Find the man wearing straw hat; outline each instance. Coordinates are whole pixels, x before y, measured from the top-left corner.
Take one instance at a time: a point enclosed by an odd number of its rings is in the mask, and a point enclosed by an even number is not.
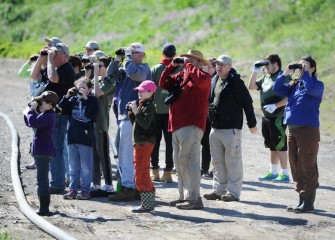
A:
[[[205,60],[203,55],[200,51],[194,50],[189,50],[187,54],[183,54],[175,58],[169,66],[165,69],[160,78],[159,85],[162,89],[170,90],[175,86],[176,82],[182,87],[180,95],[170,104],[169,113],[169,119],[168,130],[172,133],[173,151],[173,157],[178,176],[179,199],[174,201],[170,202],[170,206],[174,206],[180,209],[203,209],[203,204],[200,195],[200,183],[201,177],[200,170],[200,142],[205,130],[208,104],[208,100],[211,84],[211,78],[209,74],[200,69],[204,66],[208,66],[209,62]],[[179,65],[183,70],[176,74],[172,75]],[[188,191],[184,196],[184,189]]]

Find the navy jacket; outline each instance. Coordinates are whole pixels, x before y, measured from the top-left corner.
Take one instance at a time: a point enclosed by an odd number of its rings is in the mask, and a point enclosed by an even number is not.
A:
[[[25,123],[29,127],[35,128],[36,129],[32,143],[32,147],[31,150],[32,156],[56,156],[52,135],[54,130],[56,118],[56,114],[53,110],[49,110],[43,113],[39,114],[34,110],[30,109],[27,115],[24,116]]]
[[[93,146],[94,136],[94,123],[97,117],[99,109],[99,106],[97,98],[93,96],[88,96],[87,100],[77,97],[78,96],[67,98],[64,96],[62,100],[59,102],[59,106],[64,110],[71,113],[70,115],[68,131],[67,130],[68,136],[68,144],[80,144],[88,146]]]

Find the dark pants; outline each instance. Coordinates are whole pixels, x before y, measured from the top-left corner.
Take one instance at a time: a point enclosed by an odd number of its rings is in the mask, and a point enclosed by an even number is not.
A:
[[[36,166],[37,186],[37,194],[40,196],[48,196],[50,195],[49,186],[49,164],[51,160],[51,157],[34,157],[35,164]]]
[[[105,180],[105,184],[109,185],[113,185],[112,184],[111,163],[109,151],[109,137],[107,132],[101,131],[97,131],[96,129],[95,134],[95,140],[93,146],[93,172],[92,181],[94,185],[100,185],[101,183],[101,171],[100,166],[101,166],[103,173],[104,178]]]
[[[204,172],[208,172],[209,170],[211,159],[210,149],[209,138],[210,133],[211,129],[210,122],[209,124],[208,117],[206,123],[206,128],[203,136],[201,140],[202,150],[202,156],[201,171]]]
[[[156,143],[154,147],[153,151],[151,155],[151,159],[152,169],[159,169],[159,154],[160,144],[162,137],[162,132],[163,132],[166,145],[165,158],[165,171],[170,171],[174,168],[173,158],[172,137],[172,133],[168,132],[168,121],[169,117],[168,114],[156,114]]]
[[[289,129],[288,138],[288,155],[291,168],[292,174],[293,179],[296,185],[296,190],[302,197],[310,195],[319,185],[318,180],[319,173],[318,175],[317,157],[319,146],[320,136],[320,132],[318,127],[312,127],[305,126],[297,128]]]

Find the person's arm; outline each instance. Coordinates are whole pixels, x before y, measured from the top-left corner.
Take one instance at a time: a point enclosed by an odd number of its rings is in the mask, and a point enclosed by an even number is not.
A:
[[[192,81],[195,85],[196,86],[201,89],[204,88],[206,88],[211,81],[211,78],[209,74],[197,68],[192,64],[190,62],[186,62],[184,65],[185,68],[192,80]]]
[[[40,80],[41,78],[41,71],[43,63],[45,63],[46,59],[46,56],[42,55],[39,55],[39,56],[31,71],[30,76],[31,79],[36,80]]]
[[[50,51],[48,55],[48,62],[47,67],[48,77],[50,81],[54,83],[58,83],[59,82],[59,78],[54,61],[55,53],[56,55],[55,51]]]
[[[248,90],[242,81],[239,86],[236,86],[239,88],[237,92],[234,94],[238,94],[241,97],[242,101],[242,106],[246,116],[247,120],[247,124],[251,133],[254,133],[256,127],[257,123],[254,111],[253,105],[253,101],[251,96]]]
[[[287,79],[293,72],[293,70],[289,69],[288,66],[287,66],[284,72],[278,76],[273,86],[273,91],[274,91],[278,94],[282,96],[288,97],[288,92],[290,85],[285,83]]]
[[[307,94],[312,96],[321,98],[323,94],[324,90],[324,86],[323,82],[322,82],[318,80],[313,80],[312,78],[306,70],[301,79],[303,82],[304,80],[305,87],[307,91]]]
[[[99,106],[97,98],[90,96],[92,97],[88,97],[85,101],[84,99],[84,104],[86,105],[85,112],[85,116],[93,122],[95,122],[97,118],[99,110]]]
[[[153,105],[149,105],[148,107],[145,107],[141,109],[141,111],[136,114],[135,115],[136,122],[144,129],[148,129],[150,127],[151,123],[153,120],[155,116],[155,110]]]
[[[94,74],[94,95],[97,97],[104,95],[104,92],[101,90],[99,82],[99,74],[98,76],[99,70],[99,64],[97,63],[93,63],[94,69],[93,68]]]
[[[175,72],[178,67],[178,65],[174,65],[174,63],[172,63],[163,71],[159,81],[159,86],[163,89],[169,90],[170,89],[173,87],[176,80],[179,75],[183,74],[183,72],[180,72],[173,75],[170,74],[173,74]]]

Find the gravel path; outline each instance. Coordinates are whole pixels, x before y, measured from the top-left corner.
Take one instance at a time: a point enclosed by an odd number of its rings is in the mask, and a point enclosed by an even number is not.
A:
[[[241,202],[225,203],[221,201],[204,201],[205,209],[200,211],[183,211],[168,206],[168,202],[178,197],[176,178],[174,175],[174,183],[168,184],[155,184],[157,191],[157,208],[153,213],[133,214],[129,210],[139,202],[121,203],[112,203],[102,198],[95,198],[88,201],[64,201],[61,196],[52,195],[51,210],[59,213],[46,219],[79,239],[232,239],[322,239],[333,239],[335,232],[335,180],[333,172],[335,168],[333,157],[335,149],[335,142],[327,136],[322,136],[319,157],[320,187],[317,192],[316,209],[315,214],[296,214],[286,212],[286,206],[296,204],[298,195],[294,192],[292,183],[284,184],[265,183],[257,181],[257,177],[266,171],[269,164],[267,151],[263,147],[261,134],[253,136],[245,129],[243,137],[244,181]],[[23,165],[29,163],[33,160],[29,155],[29,146],[32,136],[32,131],[23,124],[22,111],[29,101],[26,81],[18,78],[16,72],[24,61],[8,59],[0,59],[0,79],[2,87],[0,110],[8,115],[15,124],[20,137],[21,163],[22,180],[27,199],[32,208],[36,208],[37,201],[35,181],[35,171],[22,169]],[[4,120],[0,117],[0,232],[7,230],[14,239],[52,239],[28,221],[18,209],[11,183],[10,170],[10,132]],[[202,179],[201,188],[202,195],[211,192],[211,181]],[[112,136],[116,132],[113,123],[110,130]]]

